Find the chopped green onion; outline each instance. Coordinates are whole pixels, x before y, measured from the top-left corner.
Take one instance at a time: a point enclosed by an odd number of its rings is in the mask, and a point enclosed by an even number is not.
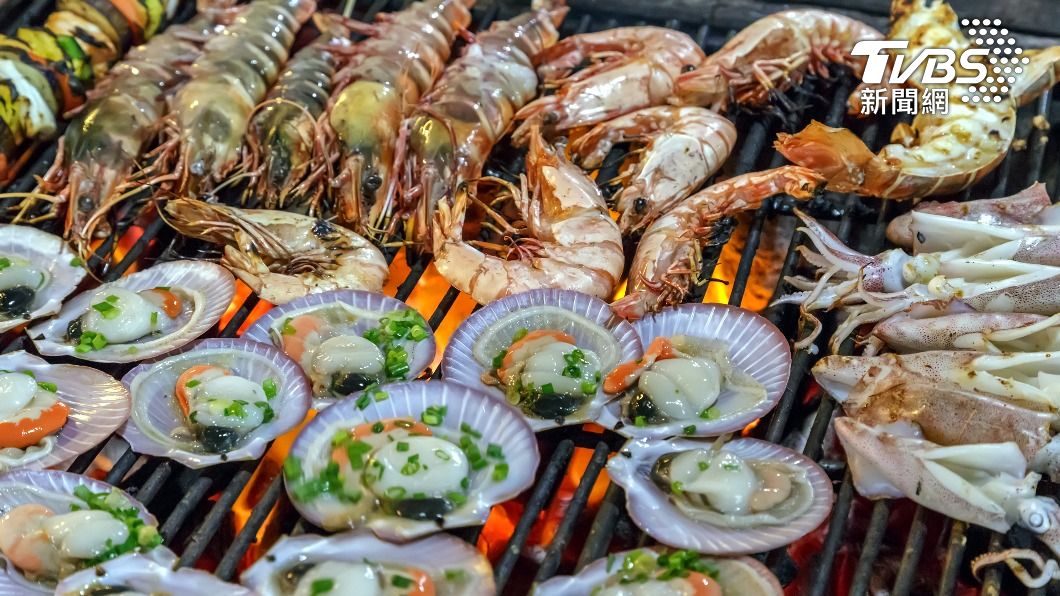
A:
[[[275,417],[275,413],[271,406],[268,402],[260,401],[253,404],[257,407],[262,410],[263,414],[263,424],[272,421]]]
[[[151,315],[150,316],[150,324],[152,327],[156,326],[158,322],[159,314],[157,311],[152,311]]]
[[[414,582],[411,578],[399,575],[393,575],[391,581],[392,586],[400,589],[404,589],[412,586]]]
[[[706,471],[709,467],[709,463],[704,461],[699,461],[697,465],[700,471]]]
[[[37,384],[40,389],[53,393],[57,392],[57,384],[50,382],[38,382]]]
[[[530,331],[526,328],[521,328],[513,334],[512,343],[516,342],[524,338]]]
[[[83,264],[82,260],[78,257],[74,257],[69,261],[69,265],[73,267],[79,267]]]
[[[452,458],[452,456],[444,450],[439,448],[434,450],[434,453],[437,458],[443,461],[450,461]]]
[[[542,395],[551,395],[556,394],[552,383],[547,383],[540,386],[540,390]]]
[[[482,437],[481,433],[476,430],[469,425],[465,422],[461,422],[460,429],[463,432],[468,434],[475,438],[480,438]]]
[[[683,484],[679,481],[673,481],[670,487],[672,493],[677,494],[682,494]]]
[[[647,426],[647,421],[645,416],[636,416],[634,420],[634,425],[637,427],[643,427]]]
[[[312,581],[310,588],[310,596],[317,596],[331,592],[334,587],[334,580],[329,578],[323,578]]]
[[[405,488],[398,486],[394,486],[387,489],[385,495],[386,493],[387,498],[394,499],[399,499],[405,496],[407,492]]]
[[[408,452],[410,447],[408,443],[403,441],[398,441],[396,447],[397,451],[402,452]]]
[[[366,409],[371,402],[371,397],[366,394],[362,394],[355,402],[356,407],[360,410]]]
[[[467,498],[464,494],[457,492],[450,492],[446,494],[446,498],[453,503],[457,507],[461,506],[467,502]]]
[[[691,435],[695,433],[696,431],[696,426],[694,425],[688,425],[683,428],[683,434],[686,435]]]
[[[467,577],[466,572],[462,569],[445,569],[444,572],[445,579],[450,582],[454,582],[461,583],[466,581]]]
[[[0,257],[0,270],[6,269],[12,265],[12,263],[9,258],[4,257]]]
[[[185,385],[186,388],[193,388],[201,384],[201,383],[202,382],[197,379],[193,379],[186,382]]]
[[[292,318],[287,318],[283,323],[281,329],[281,335],[295,335],[297,331],[291,324]]]
[[[487,447],[487,456],[497,459],[503,460],[505,456],[504,456],[502,447],[498,444],[490,443]]]
[[[724,462],[721,467],[727,471],[735,471],[740,468],[739,464],[731,462]]]
[[[385,427],[384,423],[380,421],[373,424],[371,428],[372,432],[376,434],[383,432]]]
[[[710,420],[716,419],[720,416],[720,412],[716,406],[710,406],[702,411],[699,415],[701,419]]]
[[[283,466],[283,470],[285,477],[289,480],[294,480],[300,478],[302,475],[301,461],[296,457],[292,456],[288,456],[285,460]]]
[[[492,479],[496,482],[500,482],[504,480],[508,477],[509,469],[509,465],[506,463],[499,463],[494,466],[492,474]]]
[[[436,426],[442,423],[447,412],[447,406],[429,406],[421,415],[421,421],[426,424],[432,426]]]
[[[272,398],[276,397],[278,389],[275,380],[271,379],[265,379],[262,384],[262,388],[266,398],[271,400]]]
[[[589,381],[583,381],[580,386],[581,392],[588,395],[595,394],[599,385],[595,382]]]

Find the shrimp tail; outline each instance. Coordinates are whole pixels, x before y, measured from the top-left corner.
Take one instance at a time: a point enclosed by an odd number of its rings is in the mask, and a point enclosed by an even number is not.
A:
[[[898,172],[887,160],[873,153],[857,136],[847,129],[830,127],[814,120],[803,130],[794,134],[780,133],[773,146],[786,158],[798,165],[815,170],[826,178],[829,190],[874,196],[888,189],[897,178]]]

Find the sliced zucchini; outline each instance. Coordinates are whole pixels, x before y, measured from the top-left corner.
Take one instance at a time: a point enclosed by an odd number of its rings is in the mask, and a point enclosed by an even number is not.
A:
[[[132,34],[125,18],[108,0],[58,0],[57,5],[58,9],[72,12],[86,19],[99,28],[115,45],[123,51],[132,44]]]

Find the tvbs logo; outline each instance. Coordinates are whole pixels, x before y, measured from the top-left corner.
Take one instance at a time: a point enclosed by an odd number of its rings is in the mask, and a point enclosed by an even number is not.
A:
[[[924,48],[914,53],[909,60],[903,51],[909,49],[909,40],[877,40],[856,42],[851,55],[867,57],[863,80],[868,85],[879,85],[885,82],[895,86],[905,85],[916,72],[923,72],[920,82],[927,86],[956,86],[962,89],[962,102],[1000,102],[1030,59],[1021,56],[1023,50],[1015,46],[1016,41],[1005,28],[1000,28],[1001,20],[979,19],[965,19],[961,21],[973,46],[960,52],[946,48]],[[888,50],[898,50],[893,55]]]

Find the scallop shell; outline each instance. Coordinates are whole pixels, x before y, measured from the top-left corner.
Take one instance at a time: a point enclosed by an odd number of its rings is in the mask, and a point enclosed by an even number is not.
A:
[[[271,441],[295,427],[304,419],[310,405],[311,393],[299,365],[271,345],[239,339],[218,338],[202,340],[168,356],[138,365],[121,379],[132,395],[132,415],[120,432],[135,452],[147,455],[168,457],[192,468],[201,468],[224,462],[259,459]],[[275,418],[251,432],[237,449],[223,454],[208,453],[190,450],[187,443],[172,438],[171,432],[185,425],[185,418],[174,402],[172,392],[179,374],[192,364],[207,362],[218,355],[230,355],[234,357],[233,367],[245,378],[260,382],[268,378],[275,379],[279,385],[274,403]]]
[[[467,504],[446,516],[443,525],[432,521],[415,521],[377,513],[365,526],[385,540],[404,541],[450,528],[484,524],[492,506],[516,496],[533,484],[540,458],[536,441],[532,431],[521,414],[502,400],[497,400],[479,390],[447,381],[430,381],[414,381],[386,386],[388,398],[380,402],[370,401],[364,410],[359,409],[354,399],[342,400],[318,415],[306,425],[293,444],[289,456],[305,461],[315,458],[339,429],[348,429],[361,424],[396,418],[411,418],[417,421],[428,407],[439,406],[449,409],[440,424],[432,428],[440,434],[448,431],[455,440],[463,422],[481,431],[481,444],[496,443],[503,446],[509,468],[509,475],[501,482],[490,481],[478,486],[472,485]],[[292,502],[305,519],[329,530],[345,529],[325,521],[316,509],[291,498]],[[285,485],[290,497],[292,488],[285,478]]]
[[[625,436],[633,438],[662,438],[683,435],[689,436],[712,437],[739,430],[773,410],[785,391],[791,369],[791,355],[787,340],[781,331],[763,316],[741,308],[720,304],[683,304],[637,320],[633,324],[644,345],[649,345],[655,338],[683,335],[725,344],[729,347],[729,358],[733,368],[748,374],[765,387],[767,397],[751,409],[713,420],[694,420],[695,432],[684,433],[684,427],[694,422],[677,420],[663,424],[638,427],[622,417],[620,399],[609,402],[606,411],[607,415],[600,423]],[[723,390],[720,399],[728,392]]]
[[[38,294],[28,318],[0,321],[0,332],[6,331],[24,324],[28,321],[59,312],[64,298],[75,290],[86,274],[85,270],[79,263],[77,256],[60,237],[28,226],[0,225],[0,256],[8,255],[23,259],[47,271],[51,277],[46,287]]]
[[[607,467],[611,480],[626,490],[628,510],[633,521],[648,534],[661,543],[677,548],[693,550],[706,554],[724,555],[757,553],[787,545],[810,532],[828,517],[833,501],[832,484],[824,471],[811,459],[784,447],[760,440],[744,438],[731,441],[722,446],[723,450],[748,459],[770,460],[799,467],[806,471],[813,497],[810,506],[801,516],[782,525],[740,529],[719,527],[705,522],[688,518],[650,478],[652,467],[658,458],[671,452],[703,448],[705,443],[686,439],[655,440],[645,439],[630,440],[616,457],[610,460]]]
[[[69,356],[95,362],[134,362],[148,359],[176,350],[203,334],[218,322],[230,304],[235,292],[234,277],[224,267],[207,261],[186,260],[162,263],[80,294],[68,301],[56,317],[26,330],[40,353],[47,356]],[[184,325],[172,333],[147,341],[116,345],[85,353],[77,353],[74,345],[66,341],[65,336],[69,323],[84,314],[95,299],[109,287],[120,287],[133,291],[140,291],[162,286],[178,288],[193,295],[195,301],[193,313]]]
[[[292,316],[314,310],[319,307],[339,303],[346,305],[354,309],[383,314],[412,307],[397,299],[377,293],[357,290],[336,290],[305,296],[271,309],[257,320],[242,336],[245,339],[275,345],[274,338],[270,332],[273,328]],[[427,369],[433,361],[437,351],[437,345],[433,332],[428,324],[424,326],[429,336],[416,344],[410,359],[410,369],[407,379],[415,379]],[[363,318],[352,324],[352,329],[359,334],[378,325],[378,319],[374,320]],[[316,396],[313,405],[320,410],[335,402],[335,398]]]
[[[442,375],[445,379],[482,390],[499,399],[506,401],[505,394],[501,389],[483,384],[480,377],[488,370],[475,357],[475,345],[481,333],[498,321],[513,313],[535,306],[551,306],[565,309],[583,317],[608,330],[621,349],[618,362],[637,359],[644,353],[640,339],[632,324],[614,314],[606,302],[589,295],[567,290],[539,289],[508,296],[493,302],[470,316],[453,334],[445,351],[441,365]],[[597,419],[610,397],[602,391],[602,382],[596,396],[582,415],[566,418],[561,425],[558,421],[526,416],[534,432]],[[581,346],[589,338],[577,329],[568,329]]]
[[[434,535],[404,544],[395,544],[384,541],[367,532],[346,532],[326,537],[312,535],[288,536],[280,538],[267,554],[242,574],[240,582],[262,596],[281,596],[285,593],[273,580],[277,572],[299,563],[328,561],[361,562],[366,559],[379,563],[410,565],[428,572],[433,578],[443,574],[447,570],[459,569],[470,575],[469,580],[461,589],[443,592],[452,596],[491,596],[495,593],[493,575],[488,561],[473,547],[464,541],[445,534]]]
[[[742,596],[780,596],[784,593],[782,587],[773,573],[761,563],[751,557],[736,557],[732,558],[709,558],[709,562],[717,571],[717,580],[723,594],[738,594]],[[613,573],[619,570],[611,565],[620,565],[624,557],[638,550],[652,553],[657,556],[660,552],[652,547],[614,553],[605,559],[600,559],[592,563],[573,576],[556,576],[536,586],[532,592],[534,596],[582,596],[593,593],[594,588],[600,586]]]
[[[55,383],[59,400],[69,407],[68,421],[57,434],[53,449],[38,459],[30,459],[18,468],[47,468],[69,461],[104,441],[125,422],[130,412],[130,396],[125,387],[110,375],[88,367],[63,364],[51,364],[40,358],[22,351],[0,355],[0,370],[21,371],[31,371],[38,381]],[[0,469],[5,464],[0,459]]]
[[[34,503],[44,505],[56,511],[68,511],[70,505],[81,501],[72,495],[76,487],[84,485],[95,493],[109,492],[116,489],[109,484],[79,475],[55,470],[17,470],[0,475],[0,515],[20,505]],[[1,554],[0,559],[3,563],[0,573],[0,596],[24,596],[28,594],[52,594],[53,590],[28,580]],[[128,500],[130,504],[138,510],[140,518],[148,525],[157,525],[157,521],[144,506],[123,491],[119,493]]]
[[[192,568],[177,568],[178,557],[165,547],[158,547],[145,554],[131,553],[78,572],[65,578],[56,586],[55,594],[61,596],[77,596],[102,587],[124,587],[143,594],[223,594],[227,596],[254,596],[254,592],[238,585],[223,581],[208,572]]]

